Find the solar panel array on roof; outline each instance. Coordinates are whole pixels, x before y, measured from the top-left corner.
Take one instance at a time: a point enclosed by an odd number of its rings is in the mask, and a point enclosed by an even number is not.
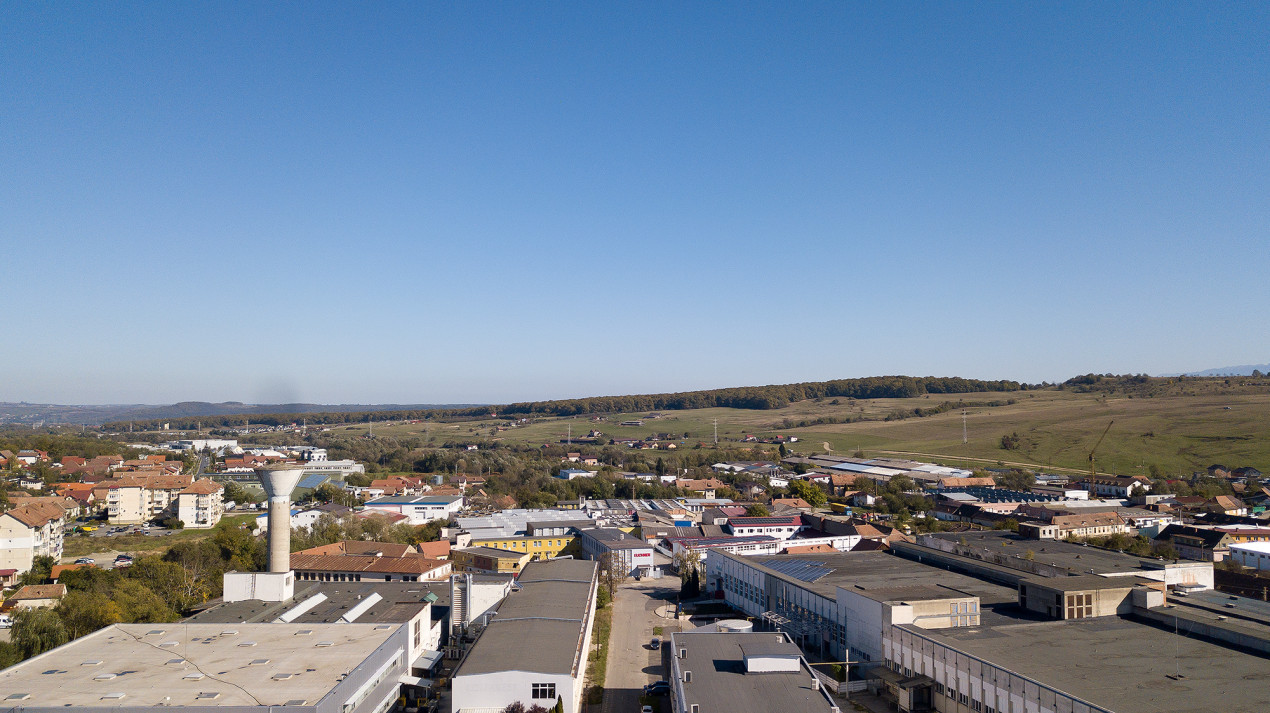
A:
[[[310,474],[303,477],[298,483],[297,487],[302,488],[315,489],[330,479],[329,474]]]
[[[783,559],[762,561],[763,565],[781,574],[809,583],[813,583],[833,572],[833,568],[827,566],[823,563],[800,559]]]

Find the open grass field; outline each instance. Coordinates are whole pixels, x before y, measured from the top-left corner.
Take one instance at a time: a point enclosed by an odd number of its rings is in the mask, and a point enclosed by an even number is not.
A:
[[[793,452],[824,452],[826,442],[836,454],[849,454],[860,448],[869,456],[908,454],[949,464],[981,466],[1003,463],[1086,471],[1088,452],[1108,424],[1115,421],[1096,453],[1099,473],[1149,474],[1152,464],[1167,475],[1185,475],[1218,462],[1231,467],[1251,465],[1270,473],[1270,388],[1250,388],[1246,382],[1224,390],[1220,379],[1158,390],[1150,397],[1057,390],[926,396],[902,399],[801,401],[773,411],[718,408],[663,412],[657,419],[642,413],[610,415],[603,419],[543,417],[513,428],[494,430],[506,423],[504,419],[448,423],[376,425],[376,436],[417,436],[437,447],[447,441],[497,440],[529,444],[557,443],[571,431],[576,438],[595,428],[608,438],[640,438],[655,433],[687,434],[685,446],[713,442],[713,422],[717,419],[721,445],[738,445],[745,435],[795,435],[801,440],[792,446]],[[938,406],[942,401],[1001,403],[968,407],[965,421],[967,442],[963,443],[962,416],[959,408],[931,416],[884,420],[890,414]],[[1001,436],[1018,432],[1021,444],[1015,451],[1000,448]],[[849,418],[855,422],[797,426],[818,418]],[[334,432],[365,433],[366,425],[335,428]],[[620,421],[642,419],[643,426],[619,426]]]
[[[123,534],[112,536],[93,537],[84,535],[68,535],[64,540],[63,559],[71,561],[75,558],[106,550],[110,550],[137,554],[164,550],[181,541],[193,541],[210,537],[215,533],[215,529],[185,529],[162,536],[138,534]],[[254,521],[257,514],[249,514],[225,516],[221,523],[229,522],[233,527]]]

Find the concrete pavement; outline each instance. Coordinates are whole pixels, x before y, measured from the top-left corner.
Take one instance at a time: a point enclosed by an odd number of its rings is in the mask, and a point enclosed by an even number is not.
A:
[[[641,705],[639,700],[644,685],[662,679],[661,651],[652,649],[650,644],[654,627],[663,627],[663,633],[658,635],[664,643],[671,632],[680,630],[679,622],[658,616],[657,610],[675,601],[680,585],[679,577],[669,575],[660,579],[629,580],[619,588],[613,604],[613,621],[607,655],[606,687],[601,713],[639,713]]]

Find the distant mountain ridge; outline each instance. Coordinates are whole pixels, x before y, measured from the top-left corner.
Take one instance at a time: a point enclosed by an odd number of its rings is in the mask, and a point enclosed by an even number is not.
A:
[[[1159,376],[1166,377],[1189,376],[1206,377],[1235,376],[1250,376],[1254,370],[1259,371],[1264,374],[1270,373],[1270,364],[1260,364],[1256,365],[1246,365],[1222,367],[1193,372],[1162,374]]]
[[[65,405],[0,402],[0,424],[45,422],[49,423],[99,425],[109,422],[140,420],[190,418],[253,414],[365,412],[428,409],[469,408],[480,404],[340,404],[336,405],[303,403],[275,404],[249,404],[233,401],[217,403],[192,401],[166,405],[126,404],[108,405]]]

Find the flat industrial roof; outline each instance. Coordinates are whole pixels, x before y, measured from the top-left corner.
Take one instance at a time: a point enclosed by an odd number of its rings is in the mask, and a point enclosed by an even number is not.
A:
[[[1270,710],[1270,668],[1264,658],[1116,617],[931,630],[905,625],[905,629],[1087,701],[1121,713],[1168,711],[1172,713],[1255,712]],[[1179,672],[1186,678],[1176,680],[1166,677]]]
[[[1139,577],[1127,576],[1106,577],[1098,575],[1081,575],[1077,576],[1043,577],[1037,576],[1021,579],[1020,583],[1047,589],[1066,592],[1118,589],[1129,589],[1141,585],[1150,585],[1161,586],[1160,582]]]
[[[1020,553],[1030,550],[1034,553],[1034,561],[1064,568],[1075,573],[1087,573],[1091,570],[1098,574],[1142,570],[1142,557],[1054,539],[1036,540],[1023,538],[1009,530],[985,530],[954,533],[941,533],[925,536],[961,544],[964,539],[964,546],[983,551]],[[921,537],[917,543],[921,545]]]
[[[594,561],[561,559],[531,562],[525,565],[518,580],[519,588],[504,599],[494,616],[459,666],[455,676],[517,671],[571,675],[578,675],[585,664],[586,652],[582,650],[582,640],[588,619],[594,614],[592,586],[598,570]]]
[[[301,700],[312,706],[335,687],[346,673],[361,663],[396,632],[400,625],[372,624],[116,624],[0,671],[0,690],[7,696],[29,692],[30,699],[6,699],[4,704],[46,708],[185,706],[279,706]]]
[[[812,686],[813,676],[807,666],[800,663],[799,672],[776,672],[746,673],[744,660],[746,652],[752,648],[761,655],[781,655],[802,656],[797,646],[784,640],[780,633],[700,633],[684,632],[671,634],[674,651],[686,650],[685,656],[679,660],[681,670],[692,672],[692,682],[681,684],[687,706],[699,705],[701,711],[726,711],[730,713],[769,713],[774,710],[789,713],[829,713],[833,707],[825,692]]]
[[[1017,590],[878,551],[818,553],[761,556],[740,556],[719,553],[747,565],[757,566],[770,574],[831,599],[836,599],[838,587],[881,601],[908,599],[955,598],[965,596],[978,596],[982,605],[1017,603]],[[826,571],[813,582],[779,571],[788,562],[806,562]]]

